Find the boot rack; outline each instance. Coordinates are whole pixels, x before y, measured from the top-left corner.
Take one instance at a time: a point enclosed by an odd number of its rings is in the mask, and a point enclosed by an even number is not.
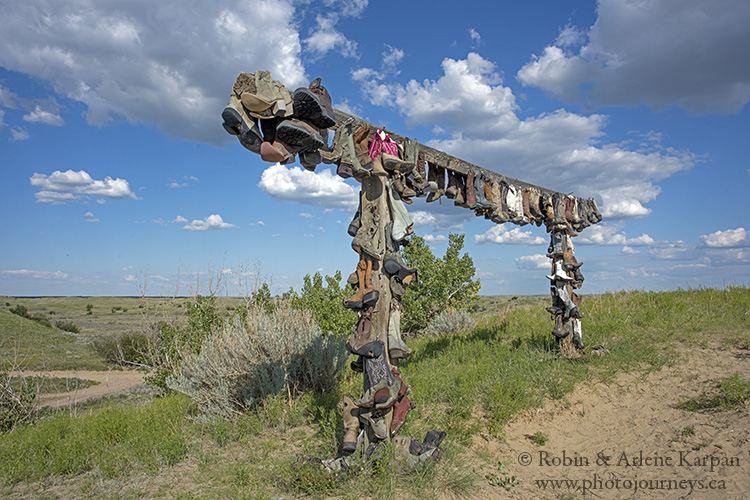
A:
[[[573,291],[582,285],[584,279],[574,255],[572,237],[589,225],[602,220],[593,198],[586,200],[554,191],[501,175],[425,145],[419,144],[419,157],[444,178],[437,183],[440,189],[445,187],[445,173],[461,180],[461,189],[474,192],[478,203],[469,209],[497,224],[508,222],[519,225],[531,223],[544,224],[551,236],[547,255],[552,261],[552,270],[549,276],[552,306],[547,309],[555,321],[553,332],[561,352],[569,354],[583,348],[580,305],[582,299]],[[360,251],[358,270],[371,269],[371,287],[380,294],[374,305],[362,309],[353,339],[369,330],[369,342],[381,341],[384,348],[381,360],[370,351],[370,356],[362,356],[352,365],[363,371],[363,393],[369,398],[373,396],[373,370],[382,372],[376,376],[382,381],[384,377],[398,386],[400,390],[394,405],[391,391],[384,409],[362,408],[344,396],[344,451],[367,450],[369,443],[389,439],[396,434],[412,405],[407,396],[408,388],[402,381],[397,370],[398,359],[391,359],[389,341],[397,334],[399,343],[403,345],[400,335],[400,296],[394,294],[391,282],[395,278],[387,273],[381,260],[373,259]],[[377,231],[373,238],[379,240],[382,247],[392,243],[385,227],[393,220],[393,210],[386,194],[392,187],[392,180],[383,175],[372,175],[361,180],[360,215],[370,206],[380,215],[376,223]],[[409,139],[334,108],[335,129],[346,123],[352,123],[353,130],[368,125],[372,137],[379,129],[388,134],[396,143],[404,145]],[[472,204],[456,202],[458,206],[469,208]],[[383,361],[391,373],[383,374]],[[482,183],[472,182],[481,177]],[[356,446],[352,439],[357,435]]]

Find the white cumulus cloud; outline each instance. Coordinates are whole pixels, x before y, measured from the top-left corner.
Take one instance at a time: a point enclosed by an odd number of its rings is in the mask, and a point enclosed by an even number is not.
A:
[[[608,224],[604,223],[591,226],[586,229],[574,239],[574,244],[589,244],[615,246],[626,246],[630,247],[639,246],[649,246],[654,244],[655,240],[645,233],[635,238],[628,238],[624,232],[618,232],[622,228],[622,224]]]
[[[358,203],[358,189],[346,183],[339,177],[332,174],[331,170],[325,169],[318,172],[311,172],[296,166],[288,168],[280,163],[269,167],[262,173],[259,188],[278,200],[283,201],[294,201],[304,204],[351,210],[355,209]]]
[[[191,140],[219,144],[232,139],[217,125],[220,111],[226,105],[231,85],[241,70],[269,69],[274,78],[294,89],[306,80],[300,56],[301,48],[295,14],[296,3],[291,0],[249,0],[241,2],[226,0],[186,0],[178,4],[167,2],[99,2],[92,0],[73,0],[62,2],[29,0],[4,4],[0,30],[0,65],[48,83],[56,93],[85,104],[88,122],[99,125],[118,120],[153,124],[167,134]],[[35,120],[45,119],[35,110],[28,117]]]
[[[233,228],[237,226],[224,222],[221,216],[217,214],[212,214],[202,220],[194,220],[183,227],[184,230],[195,231],[202,231]]]
[[[551,263],[550,259],[545,254],[536,254],[532,255],[522,256],[515,260],[515,268],[533,270],[542,269],[549,270]]]
[[[518,72],[517,78],[526,85],[535,86],[562,100],[584,102],[596,105],[619,105],[636,106],[643,103],[657,109],[677,105],[696,113],[714,112],[735,113],[743,109],[750,99],[750,66],[746,62],[746,51],[750,43],[750,3],[745,0],[657,0],[643,1],[621,0],[597,0],[597,22],[586,31],[567,26],[553,45],[547,46],[541,55],[536,56]],[[573,51],[571,45],[583,45]]]
[[[65,124],[64,119],[60,115],[43,109],[38,104],[33,111],[23,116],[23,120],[30,122],[42,123],[55,126],[61,126]]]
[[[520,227],[515,227],[509,231],[505,225],[495,225],[484,233],[474,235],[473,239],[476,244],[490,243],[505,244],[532,245],[540,245],[549,242],[545,238],[538,236],[533,236],[531,232],[527,231],[523,231]]]
[[[34,173],[30,179],[31,185],[42,189],[34,195],[38,202],[58,204],[76,200],[90,196],[101,196],[106,198],[117,199],[128,198],[137,199],[136,195],[131,191],[127,180],[118,178],[114,179],[108,176],[103,180],[95,180],[84,170],[76,171],[68,170],[64,172],[56,171],[49,175]]]
[[[745,230],[745,228],[740,227],[740,228],[721,231],[721,230],[715,232],[708,235],[701,235],[700,238],[702,245],[712,248],[731,248],[750,247],[750,231]]]

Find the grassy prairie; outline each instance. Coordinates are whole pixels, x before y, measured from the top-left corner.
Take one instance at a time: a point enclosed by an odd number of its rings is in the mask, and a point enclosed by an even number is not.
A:
[[[705,289],[656,292],[629,291],[586,297],[582,306],[585,344],[607,354],[572,359],[558,355],[551,332],[553,324],[545,310],[548,297],[506,297],[481,299],[476,307],[477,325],[470,331],[434,337],[406,338],[415,353],[399,366],[418,408],[412,411],[400,434],[420,438],[431,428],[447,431],[444,461],[410,472],[394,470],[387,463],[364,474],[338,479],[294,464],[300,453],[326,458],[339,454],[342,436],[340,395],[360,395],[362,376],[346,368],[336,389],[330,393],[271,397],[260,407],[233,421],[200,422],[194,419],[195,407],[181,395],[170,395],[143,405],[106,405],[87,409],[82,416],[58,415],[0,437],[0,496],[7,498],[155,498],[176,499],[229,498],[431,498],[469,495],[478,482],[485,482],[466,462],[466,451],[479,434],[502,439],[506,424],[520,413],[551,400],[563,401],[577,384],[607,382],[623,371],[645,373],[682,362],[690,349],[712,347],[750,350],[750,289],[731,286],[725,290]],[[747,379],[725,381],[722,389],[743,405],[750,397]]]

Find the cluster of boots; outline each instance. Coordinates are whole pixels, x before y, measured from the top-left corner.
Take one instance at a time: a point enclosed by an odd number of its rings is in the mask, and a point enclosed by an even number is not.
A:
[[[245,148],[261,156],[264,161],[275,163],[292,163],[298,154],[301,166],[312,171],[322,160],[319,150],[328,148],[328,129],[336,124],[330,97],[320,78],[316,79],[306,88],[300,88],[291,93],[279,82],[272,79],[269,72],[259,70],[254,74],[240,73],[232,88],[228,105],[222,112],[223,126],[228,133],[235,135]]]
[[[417,140],[406,140],[404,144],[398,144],[382,128],[374,132],[367,123],[359,123],[350,118],[337,128],[330,148],[321,151],[323,163],[337,165],[337,175],[343,178],[354,178],[360,181],[370,176],[387,176],[404,203],[410,203],[413,196],[425,196],[437,187],[436,183],[430,183],[424,179],[424,161],[419,152],[419,144]]]
[[[548,249],[547,256],[552,259],[552,273],[546,277],[550,280],[550,290],[552,298],[552,306],[546,309],[556,321],[552,334],[561,339],[566,337],[572,333],[572,339],[574,346],[578,349],[584,349],[582,337],[581,319],[583,315],[580,311],[581,297],[575,293],[574,289],[579,289],[582,285],[584,278],[580,270],[582,263],[576,260],[572,241],[573,231],[569,230],[563,230],[558,227],[550,232],[550,245]]]

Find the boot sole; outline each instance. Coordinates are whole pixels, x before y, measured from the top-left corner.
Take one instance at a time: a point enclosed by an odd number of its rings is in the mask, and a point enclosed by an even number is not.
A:
[[[307,89],[298,89],[294,94],[293,98],[295,115],[301,118],[307,119],[320,128],[331,128],[336,122],[333,113],[321,105],[318,99]]]
[[[325,146],[322,140],[313,133],[301,126],[292,123],[288,121],[283,121],[276,127],[276,136],[278,140],[294,147],[298,147],[305,151],[315,151]]]

